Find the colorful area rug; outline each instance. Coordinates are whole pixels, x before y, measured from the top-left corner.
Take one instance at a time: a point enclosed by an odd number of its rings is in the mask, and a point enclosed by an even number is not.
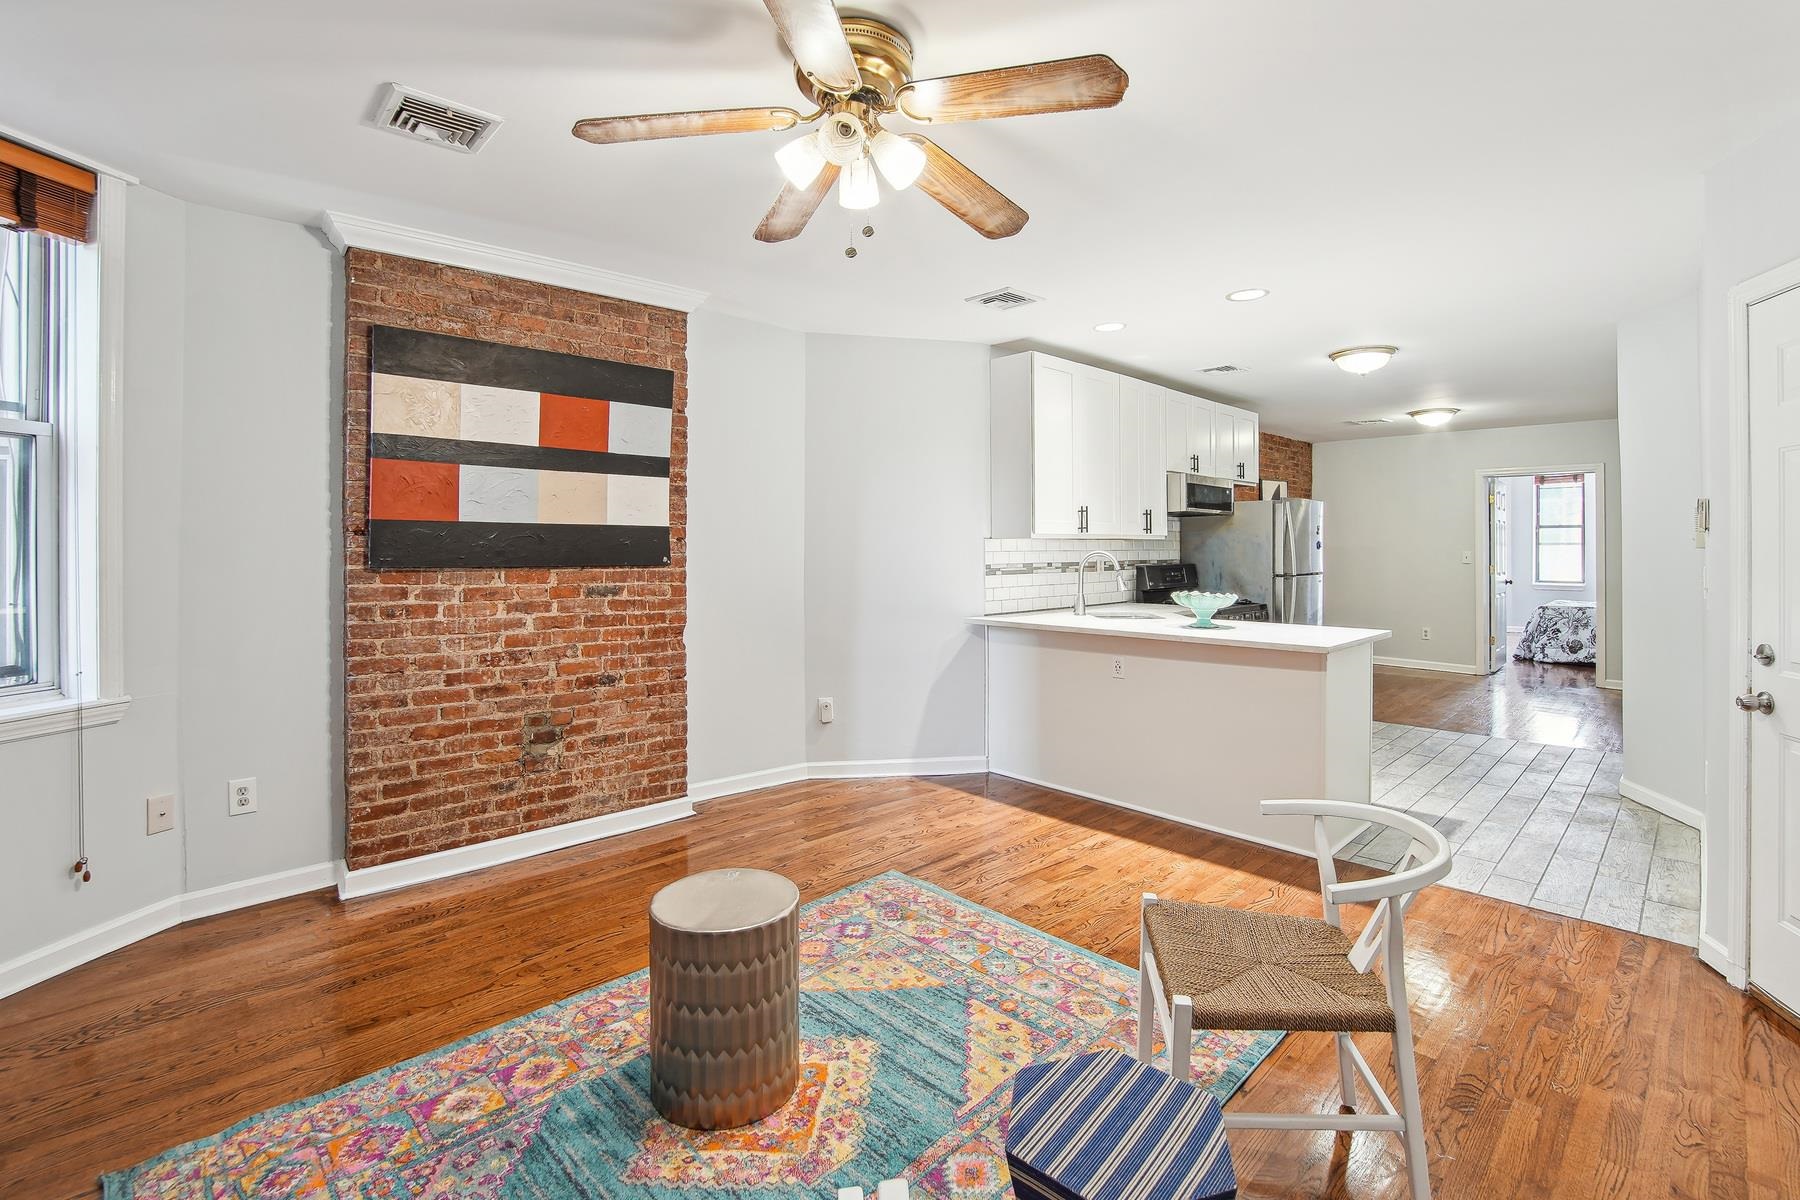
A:
[[[318,1096],[290,1103],[101,1180],[106,1200],[243,1200],[266,1197],[390,1200],[421,1197],[474,1200],[714,1200],[721,1195],[830,1198],[837,1188],[904,1176],[924,1197],[984,1200],[1009,1194],[1003,1139],[1012,1074],[1034,1060],[1135,1045],[1135,972],[909,876],[890,872],[805,906],[801,923],[803,1072],[794,1100],[759,1125],[712,1134],[662,1122],[647,1101],[646,973],[632,975]],[[1224,1101],[1280,1040],[1279,1033],[1201,1034],[1194,1049],[1195,1079]]]

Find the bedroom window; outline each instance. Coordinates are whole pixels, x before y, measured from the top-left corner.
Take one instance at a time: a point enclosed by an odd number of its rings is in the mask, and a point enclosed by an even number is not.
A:
[[[1585,477],[1579,474],[1537,475],[1534,481],[1534,582],[1541,586],[1580,586],[1585,584]]]

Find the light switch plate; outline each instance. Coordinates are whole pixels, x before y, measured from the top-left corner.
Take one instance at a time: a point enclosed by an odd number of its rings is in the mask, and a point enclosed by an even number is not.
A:
[[[174,809],[175,797],[171,795],[151,796],[146,801],[146,836],[173,830],[174,822]]]

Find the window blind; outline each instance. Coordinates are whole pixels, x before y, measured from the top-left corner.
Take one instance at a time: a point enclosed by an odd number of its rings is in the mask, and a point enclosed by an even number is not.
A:
[[[15,142],[0,138],[0,224],[83,242],[91,240],[91,217],[97,181],[94,173]]]

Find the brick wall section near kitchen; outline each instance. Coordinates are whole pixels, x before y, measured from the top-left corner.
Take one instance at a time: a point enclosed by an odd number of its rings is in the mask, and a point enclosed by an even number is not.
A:
[[[352,870],[681,797],[686,785],[686,329],[685,313],[353,248],[346,256],[345,459],[346,861]],[[369,571],[366,565],[370,329],[374,323],[669,369],[675,375],[670,468],[670,565],[660,568]]]
[[[1282,480],[1288,482],[1290,498],[1312,499],[1313,459],[1313,444],[1265,432],[1259,435],[1259,461],[1261,478],[1267,480]],[[1258,499],[1260,488],[1240,487],[1236,489],[1237,499]]]

